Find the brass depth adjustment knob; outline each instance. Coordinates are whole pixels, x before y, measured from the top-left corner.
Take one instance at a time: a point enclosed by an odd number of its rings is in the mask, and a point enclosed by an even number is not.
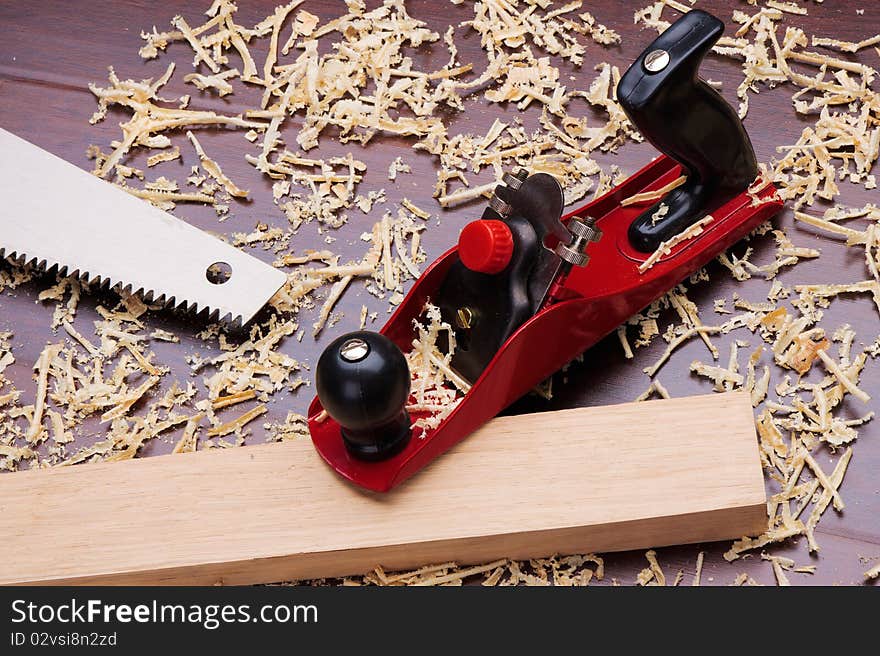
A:
[[[344,335],[333,341],[320,356],[315,373],[317,395],[323,408],[340,426],[344,443],[350,454],[358,459],[374,461],[386,459],[401,451],[409,441],[411,434],[411,422],[405,407],[410,392],[411,378],[406,359],[401,351],[390,339],[376,332],[356,331]]]

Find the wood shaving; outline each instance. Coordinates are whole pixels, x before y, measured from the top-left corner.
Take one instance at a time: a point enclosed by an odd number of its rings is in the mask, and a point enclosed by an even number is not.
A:
[[[470,384],[464,380],[451,369],[450,364],[456,349],[455,333],[451,326],[442,320],[439,308],[428,303],[423,313],[424,322],[417,320],[414,325],[417,337],[413,341],[411,350],[405,354],[412,379],[411,401],[407,405],[407,411],[417,413],[428,413],[423,417],[417,418],[412,427],[422,429],[421,436],[425,435],[427,431],[437,427],[457,406],[470,388]],[[441,351],[437,342],[442,331],[448,345],[445,353]]]
[[[229,194],[236,197],[244,198],[248,196],[249,191],[241,189],[224,174],[218,164],[207,156],[201,145],[191,131],[187,131],[186,135],[193,145],[200,159],[201,165],[208,174],[224,187]]]
[[[426,220],[430,218],[431,214],[428,212],[419,208],[406,198],[403,198],[400,205],[413,215],[421,219]]]
[[[151,167],[164,162],[172,161],[180,158],[180,152],[179,147],[175,146],[174,148],[163,150],[156,154],[147,158],[147,165]]]
[[[313,336],[316,337],[321,331],[326,323],[332,309],[352,280],[354,275],[346,275],[336,282],[332,286],[325,302],[320,311],[318,320],[313,325]],[[371,269],[369,273],[374,273]]]
[[[670,290],[666,297],[670,305],[674,308],[676,312],[687,327],[702,327],[703,324],[699,317],[699,312],[696,304],[686,297],[684,286],[679,285],[677,288]],[[718,360],[719,354],[718,350],[711,341],[707,333],[703,332],[698,334],[701,339],[706,345],[714,359]],[[654,320],[654,329],[659,333]],[[642,344],[644,341],[644,330],[642,336]]]
[[[692,361],[690,368],[691,371],[712,380],[716,391],[724,391],[729,388],[729,384],[738,386],[742,385],[744,380],[742,375],[726,368],[715,366],[705,364],[699,361]]]
[[[777,9],[783,12],[799,15],[805,15],[808,13],[806,8],[798,5],[793,2],[785,2],[778,0],[768,0],[766,4],[769,8]]]
[[[756,538],[750,538],[746,537],[736,541],[728,551],[723,555],[726,561],[731,562],[740,557],[741,553],[766,546],[766,545],[784,541],[790,538],[803,534],[805,530],[804,524],[796,520],[793,526],[771,529]]]
[[[665,217],[669,210],[669,206],[661,202],[658,206],[658,208],[655,212],[651,214],[651,224],[654,225]]]
[[[755,586],[760,585],[747,573],[743,572],[737,576],[733,583],[729,584],[732,586]]]
[[[185,20],[180,16],[175,16],[171,22],[180,32],[183,36],[190,44],[195,52],[195,58],[193,61],[193,67],[198,66],[199,61],[203,62],[215,73],[219,73],[219,67],[210,56]]]
[[[84,283],[68,277],[60,279],[57,284],[39,293],[36,299],[41,302],[52,301],[57,302],[53,315],[51,325],[53,329],[65,323],[69,323],[74,320],[83,289],[87,289]]]
[[[617,328],[616,333],[623,349],[624,356],[628,359],[632,359],[634,355],[632,348],[627,337],[626,325],[622,325]]]
[[[292,321],[274,321],[265,326],[253,326],[248,339],[210,360],[193,362],[195,372],[207,367],[213,371],[204,378],[210,400],[216,399],[226,394],[232,394],[246,390],[254,390],[258,393],[272,394],[290,384],[290,377],[300,370],[300,364],[294,359],[277,350],[285,338],[293,334],[298,329],[298,324]]]
[[[147,188],[141,189],[120,185],[122,189],[134,196],[148,201],[159,208],[166,211],[174,209],[176,203],[182,202],[214,205],[215,201],[214,196],[201,193],[191,193],[171,191],[163,189],[151,189]]]
[[[810,467],[819,482],[823,487],[832,497],[834,508],[839,511],[843,510],[845,505],[837,490],[821,468],[809,453],[804,453],[804,462]]]
[[[192,83],[200,90],[216,90],[220,97],[233,93],[233,86],[227,81],[231,78],[240,76],[238,69],[230,69],[214,75],[204,75],[196,73],[188,74],[184,76],[184,81]]]
[[[158,376],[152,376],[140,386],[126,395],[115,405],[101,416],[101,421],[104,422],[119,418],[127,414],[132,407],[144,397],[144,396],[159,380]]]
[[[411,585],[418,586],[428,586],[449,584],[454,581],[459,581],[467,577],[483,573],[495,569],[500,566],[507,563],[506,559],[457,571],[441,576],[434,576],[427,579],[423,579]]]
[[[696,237],[704,232],[704,226],[714,221],[713,217],[710,215],[701,219],[676,235],[661,243],[655,251],[644,261],[638,265],[638,270],[641,275],[653,267],[663,256],[671,253],[674,248],[680,244]]]
[[[48,384],[49,368],[52,362],[61,351],[62,345],[51,345],[44,349],[35,365],[37,382],[37,394],[28,430],[25,437],[30,444],[38,441],[43,430],[41,423],[45,407]]]
[[[671,398],[671,396],[666,388],[661,384],[659,380],[655,379],[644,392],[634,399],[634,401],[639,402],[647,400],[654,394],[661,398],[667,399]]]
[[[172,451],[172,454],[195,452],[198,448],[198,431],[200,423],[204,418],[204,414],[199,413],[193,416],[188,419],[180,439]]]
[[[666,578],[657,560],[655,550],[650,550],[646,552],[645,556],[649,563],[649,567],[642,570],[638,575],[636,581],[638,585],[643,586],[651,585],[662,586],[666,586]]]
[[[701,583],[701,577],[704,560],[705,552],[700,551],[697,556],[694,578],[692,582],[692,586],[699,587]]]
[[[693,337],[700,334],[709,334],[722,332],[723,328],[716,326],[697,326],[689,329],[672,341],[664,352],[654,364],[644,369],[644,372],[650,377],[654,376],[668,359],[677,347]]]
[[[308,425],[308,419],[302,415],[292,412],[287,414],[284,422],[280,424],[267,423],[262,426],[269,432],[270,439],[274,441],[286,441],[298,439],[309,439],[310,435]]]
[[[221,396],[212,400],[211,406],[214,411],[220,409],[256,398],[256,394],[255,390],[242,390],[242,391],[227,395]]]
[[[266,412],[267,408],[264,404],[260,404],[244,413],[235,419],[212,427],[206,431],[206,437],[214,437],[226,435],[235,431],[239,431],[247,424]]]
[[[835,498],[840,499],[837,491],[842,482],[847,468],[852,456],[852,448],[848,447],[838,461],[830,478],[824,480],[829,486],[824,488],[807,521],[804,533],[808,537],[809,548],[811,552],[819,551],[819,547],[814,538],[814,530],[826,508]]]
[[[390,165],[388,171],[388,180],[395,181],[398,173],[411,173],[411,167],[403,162],[401,157],[397,157]]]
[[[831,38],[819,37],[813,36],[811,40],[812,45],[825,47],[849,53],[854,53],[864,48],[876,45],[880,42],[880,34],[864,39],[857,42],[849,42]]]
[[[790,558],[770,555],[766,553],[762,553],[761,558],[770,562],[777,582],[778,586],[786,587],[791,585],[790,581],[786,575],[786,571],[793,571],[801,573],[813,573],[814,566],[802,567],[795,567],[795,561]]]
[[[686,182],[687,177],[682,175],[671,182],[656,190],[638,193],[624,199],[620,202],[620,206],[624,207],[635,204],[645,204],[659,200],[665,197],[668,193],[682,185]]]
[[[851,394],[860,400],[865,403],[869,402],[871,398],[867,393],[857,387],[855,383],[851,380],[835,361],[829,357],[824,349],[817,351],[817,354],[830,373],[834,375],[844,388]]]

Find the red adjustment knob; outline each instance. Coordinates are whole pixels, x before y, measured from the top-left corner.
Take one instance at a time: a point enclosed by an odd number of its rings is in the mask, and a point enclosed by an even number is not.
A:
[[[502,220],[481,219],[469,223],[462,231],[459,238],[458,247],[459,256],[463,264],[472,271],[488,274],[498,273],[507,267],[513,252],[513,240],[511,230]]]

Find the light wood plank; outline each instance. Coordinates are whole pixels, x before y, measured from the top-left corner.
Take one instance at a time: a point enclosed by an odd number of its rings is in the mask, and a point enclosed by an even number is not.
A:
[[[0,562],[0,583],[199,584],[241,584],[362,573],[381,563],[388,571],[448,560],[473,564],[500,557],[527,558],[561,553],[600,552],[733,538],[762,531],[766,525],[765,493],[750,402],[742,392],[497,418],[399,488],[387,494],[368,493],[344,482],[319,459],[308,440],[0,475],[0,526],[4,555]]]

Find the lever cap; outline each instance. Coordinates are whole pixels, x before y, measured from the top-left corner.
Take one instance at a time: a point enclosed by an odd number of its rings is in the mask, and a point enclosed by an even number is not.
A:
[[[341,336],[332,342],[320,356],[315,373],[317,395],[326,412],[340,425],[343,439],[350,454],[362,460],[382,460],[399,452],[407,443],[410,437],[410,420],[404,407],[409,397],[411,378],[406,359],[401,351],[390,339],[376,332],[356,331]]]
[[[463,264],[469,269],[476,272],[488,274],[497,274],[506,268],[510,261],[513,253],[513,237],[510,229],[503,221],[490,219],[481,219],[469,223],[462,231],[459,238],[458,247],[459,256]]]

